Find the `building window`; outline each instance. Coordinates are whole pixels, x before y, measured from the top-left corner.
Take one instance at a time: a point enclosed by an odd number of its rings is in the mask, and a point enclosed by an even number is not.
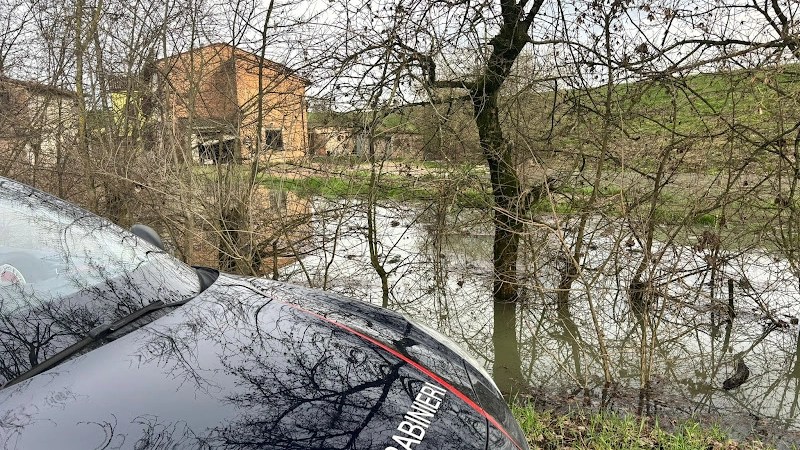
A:
[[[264,148],[269,149],[275,151],[282,151],[284,147],[282,136],[282,129],[265,129]]]

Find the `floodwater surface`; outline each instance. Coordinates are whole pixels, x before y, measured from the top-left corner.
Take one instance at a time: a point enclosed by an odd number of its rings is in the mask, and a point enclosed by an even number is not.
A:
[[[531,391],[560,407],[603,408],[663,417],[694,418],[718,422],[736,438],[757,437],[784,447],[800,440],[800,388],[798,278],[786,262],[765,252],[729,253],[700,244],[668,247],[655,244],[649,256],[644,299],[635,305],[627,291],[635,269],[646,255],[624,232],[623,226],[592,224],[593,238],[584,245],[579,274],[567,295],[558,296],[558,284],[575,243],[568,226],[536,227],[525,237],[519,264],[522,299],[519,307],[517,337],[522,359],[522,370]],[[435,328],[459,343],[490,370],[492,358],[492,235],[480,213],[444,216],[411,208],[377,208],[375,254],[388,275],[389,307]],[[283,275],[293,281],[324,288],[380,305],[383,300],[381,281],[370,262],[366,216],[355,203],[345,214],[315,216],[319,251],[284,269]],[[742,360],[750,372],[744,383],[724,390],[725,379],[735,379],[736,360]]]

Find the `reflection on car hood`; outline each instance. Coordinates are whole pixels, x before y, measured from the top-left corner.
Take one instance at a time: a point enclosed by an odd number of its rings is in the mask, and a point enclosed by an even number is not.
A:
[[[216,283],[192,302],[130,334],[24,382],[0,391],[0,448],[17,449],[60,448],[142,448],[397,449],[517,449],[506,432],[519,439],[519,428],[491,411],[488,389],[470,368],[396,314],[326,294],[272,282],[221,276]]]

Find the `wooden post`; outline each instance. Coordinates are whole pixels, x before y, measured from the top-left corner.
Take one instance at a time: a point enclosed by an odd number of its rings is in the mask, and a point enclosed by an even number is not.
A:
[[[728,287],[728,315],[731,323],[735,317],[734,302],[734,280],[729,278],[727,281]]]
[[[278,280],[279,275],[278,272],[278,250],[277,243],[278,245],[278,241],[277,239],[272,242],[273,265],[273,280]]]

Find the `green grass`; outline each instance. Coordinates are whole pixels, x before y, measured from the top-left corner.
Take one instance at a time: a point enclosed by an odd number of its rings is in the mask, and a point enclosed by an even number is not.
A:
[[[459,190],[456,194],[456,203],[458,206],[470,208],[485,208],[491,204],[491,192],[487,191],[483,192],[472,189],[467,189],[463,190]]]
[[[420,165],[428,169],[440,169],[447,168],[447,163],[441,161],[431,160],[425,160],[418,163],[420,164]]]
[[[594,189],[592,186],[575,187],[571,186],[565,186],[560,190],[564,193],[569,193],[588,197],[593,193]],[[604,197],[609,197],[621,194],[621,189],[617,186],[606,186],[601,188],[599,192],[599,196]]]
[[[717,221],[716,215],[710,214],[703,214],[695,217],[694,223],[698,225],[705,226],[713,226]]]
[[[307,197],[314,196],[320,196],[328,198],[334,198],[344,196],[352,196],[366,191],[367,187],[360,183],[353,183],[352,180],[344,180],[339,178],[327,177],[317,177],[285,178],[269,176],[260,177],[259,183],[269,189],[277,189],[294,192],[299,195]]]
[[[787,113],[781,106],[792,105],[800,90],[800,78],[797,65],[787,65],[780,68],[767,68],[751,70],[735,70],[640,82],[618,85],[613,88],[614,119],[625,123],[626,130],[633,135],[644,136],[662,134],[673,128],[678,135],[703,136],[718,130],[725,123],[735,123],[761,131],[774,130],[776,118]],[[574,97],[578,103],[590,108],[605,99],[606,88],[600,87],[592,91],[576,92]]]
[[[737,199],[722,208],[709,210],[705,207],[723,190],[713,186],[709,189],[709,199],[698,198],[695,176],[684,178],[676,177],[672,185],[662,188],[653,217],[656,226],[686,226],[686,236],[691,236],[713,227],[726,236],[730,245],[756,245],[747,236],[762,236],[763,227],[780,209],[772,200],[773,196],[758,193]],[[602,182],[594,205],[587,204],[594,190],[592,186],[573,184],[559,185],[550,195],[531,205],[528,214],[534,216],[555,213],[563,217],[586,213],[608,217],[628,217],[635,222],[647,220],[652,203],[646,195],[653,181],[631,179],[632,173],[624,173],[610,171]],[[452,176],[454,172],[442,172],[428,167],[428,172],[419,170],[413,175],[385,172],[381,174],[374,192],[375,198],[381,201],[418,202],[426,203],[440,199],[459,207],[486,209],[492,206],[492,194],[484,178],[473,176]],[[294,192],[301,197],[348,198],[366,198],[370,193],[370,171],[361,166],[311,171],[307,174],[272,172],[271,176],[263,175],[259,180],[263,187]],[[701,183],[712,182],[708,175],[699,175]],[[216,173],[208,168],[201,169],[209,177]],[[672,236],[683,244],[692,242]],[[747,232],[757,222],[756,232]]]
[[[620,415],[613,413],[596,413],[592,414],[574,413],[560,415],[547,411],[538,411],[531,406],[515,403],[512,407],[512,411],[520,424],[532,449],[611,449],[615,450],[630,449],[672,449],[676,450],[741,449],[760,449],[771,448],[759,442],[735,442],[727,438],[718,425],[707,427],[691,421],[676,424],[667,431],[649,419],[630,415]]]
[[[276,189],[293,192],[305,198],[318,196],[328,198],[353,197],[366,197],[370,191],[370,175],[368,171],[357,171],[349,174],[345,177],[311,176],[291,178],[287,178],[272,176],[262,176],[258,181],[268,189]],[[434,184],[420,183],[411,183],[406,177],[389,174],[382,174],[377,184],[375,194],[379,200],[413,201],[429,201],[439,195]],[[469,188],[462,188],[455,191],[455,201],[457,205],[465,207],[487,207],[491,193]]]

